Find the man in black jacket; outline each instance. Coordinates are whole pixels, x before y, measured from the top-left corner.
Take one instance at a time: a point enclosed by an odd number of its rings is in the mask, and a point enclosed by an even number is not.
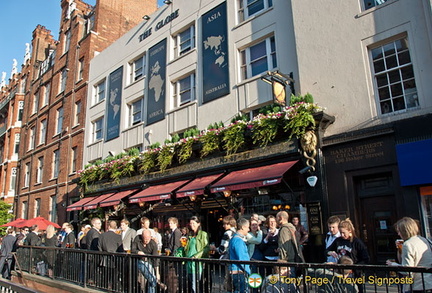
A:
[[[30,232],[26,237],[24,243],[24,245],[35,246],[40,246],[42,242],[40,237],[38,233],[39,232],[39,228],[38,225],[34,225],[30,227]]]
[[[9,279],[10,281],[11,277],[11,272],[13,261],[13,257],[12,252],[16,252],[16,241],[15,232],[13,228],[9,227],[7,230],[7,236],[4,237],[2,241],[1,248],[0,253],[1,251],[0,262],[0,273],[2,273],[3,278]]]
[[[93,218],[91,222],[92,226],[92,227],[87,233],[86,238],[86,242],[88,249],[96,251],[98,251],[98,240],[99,242],[100,231],[102,224],[101,220],[98,218]]]
[[[117,222],[112,220],[113,221],[109,221],[108,231],[99,235],[98,247],[99,251],[113,253],[121,251],[122,241],[121,235],[117,233]],[[119,274],[115,273],[116,265],[120,263],[115,255],[103,255],[101,261],[100,265],[102,268],[103,274],[106,278],[110,278],[107,280],[108,284],[108,289],[113,289],[117,292],[117,286],[120,284],[119,279]]]

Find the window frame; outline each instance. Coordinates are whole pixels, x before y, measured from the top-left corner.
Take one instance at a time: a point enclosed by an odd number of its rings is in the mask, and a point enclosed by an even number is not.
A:
[[[144,98],[142,97],[128,104],[129,112],[129,125],[130,127],[138,124],[142,122],[143,122]],[[139,101],[140,104],[140,106],[139,111],[138,109],[137,111],[135,106]],[[140,117],[138,121],[138,119],[135,119],[136,114],[137,114],[140,113]]]
[[[64,92],[66,90],[67,76],[68,69],[66,68],[65,68],[60,72],[59,77],[59,94]]]
[[[194,49],[196,46],[196,37],[195,24],[191,24],[185,29],[178,33],[174,36],[175,44],[174,48],[176,57],[179,57]],[[182,39],[183,34],[184,34],[189,31],[190,37],[186,39]],[[183,49],[181,49],[182,45],[189,41],[190,43],[191,44]]]
[[[38,163],[36,177],[36,184],[38,184],[42,183],[43,176],[44,158],[43,156],[42,156],[38,158]]]
[[[56,112],[56,135],[60,134],[62,132],[64,116],[64,111],[63,107],[59,107]]]
[[[145,60],[146,56],[144,53],[130,62],[129,63],[130,75],[129,79],[129,83],[131,84],[145,77],[146,59]],[[137,66],[140,60],[141,64],[142,63],[138,68]]]
[[[104,116],[102,116],[92,122],[92,142],[96,142],[102,140],[103,140],[104,122]],[[101,133],[100,134],[100,135],[97,134]],[[99,126],[101,127],[98,127]]]
[[[59,149],[57,149],[53,151],[53,158],[52,165],[53,163],[52,174],[52,178],[58,178],[60,170],[60,156]]]
[[[29,143],[28,150],[33,150],[35,148],[36,134],[36,130],[35,126],[32,126],[30,129],[29,139]]]
[[[238,3],[238,14],[239,22],[242,22],[272,7],[273,7],[273,0],[255,0],[251,3],[248,4],[248,0],[238,0],[237,5]],[[252,13],[249,13],[251,6],[254,4],[260,3],[261,1],[263,5],[263,8],[256,11]]]
[[[174,91],[174,108],[178,108],[184,105],[196,100],[196,77],[195,72],[193,72],[175,81],[173,85]],[[182,81],[184,81],[190,78],[189,83],[189,87],[186,88],[182,88]],[[190,97],[186,100],[182,100],[182,96],[186,93],[190,93]]]
[[[28,163],[25,163],[25,168],[24,173],[25,171],[24,178],[24,186],[23,186],[24,188],[29,187],[30,183],[30,171],[31,165],[30,167],[30,162],[26,162]]]
[[[69,51],[71,42],[71,30],[69,29],[65,32],[64,37],[64,47],[63,54],[67,53]]]
[[[94,90],[93,105],[97,104],[105,100],[106,96],[106,79],[101,80],[101,81],[94,85]],[[103,88],[102,86],[103,84]]]
[[[80,124],[79,121],[81,113],[81,109],[82,105],[81,100],[75,102],[74,113],[74,126],[76,126]]]
[[[44,119],[40,121],[39,139],[39,145],[41,145],[45,143],[46,141],[47,123],[47,119]]]
[[[49,82],[44,85],[43,100],[42,108],[43,107],[45,106],[48,105],[49,101],[50,92],[51,88],[51,83]]]
[[[276,43],[275,36],[272,35],[252,44],[244,49],[240,50],[240,59],[241,63],[240,66],[240,70],[241,80],[246,80],[253,77],[261,74],[270,70],[277,68],[277,58]],[[266,59],[267,67],[266,69],[259,72],[254,72],[254,64],[259,64],[258,62],[263,60]],[[253,49],[257,48],[264,43],[265,49],[265,53],[256,58],[252,57],[253,53]]]

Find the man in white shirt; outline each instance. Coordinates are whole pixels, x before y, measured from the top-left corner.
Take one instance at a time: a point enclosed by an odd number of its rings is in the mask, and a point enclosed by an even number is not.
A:
[[[341,236],[339,230],[339,224],[341,220],[338,216],[332,216],[328,219],[327,223],[329,232],[327,234],[325,240],[325,246],[326,250],[328,249],[335,239]],[[327,262],[339,263],[337,262],[339,261],[332,256],[327,256]]]

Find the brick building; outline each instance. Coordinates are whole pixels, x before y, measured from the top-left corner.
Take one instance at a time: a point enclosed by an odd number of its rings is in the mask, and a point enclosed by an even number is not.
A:
[[[88,71],[91,58],[103,50],[110,44],[137,24],[143,15],[151,13],[156,10],[157,5],[156,0],[134,0],[125,2],[120,0],[97,0],[95,7],[78,0],[63,0],[58,41],[54,41],[50,31],[39,25],[33,33],[31,59],[27,71],[21,73],[21,80],[27,80],[23,96],[24,104],[20,142],[17,184],[17,195],[15,199],[15,217],[32,218],[40,215],[54,222],[66,221],[65,207],[69,198],[78,196],[78,188],[73,181],[77,176],[77,171],[82,168],[82,151],[84,132]]]

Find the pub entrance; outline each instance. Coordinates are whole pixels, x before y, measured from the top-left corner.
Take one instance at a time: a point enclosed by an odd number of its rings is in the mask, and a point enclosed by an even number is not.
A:
[[[362,239],[368,248],[371,264],[379,264],[384,265],[387,259],[396,259],[396,253],[395,240],[398,238],[393,226],[397,221],[395,196],[393,190],[392,178],[391,174],[377,174],[375,175],[356,179],[357,194],[360,206],[360,218],[357,236]]]

